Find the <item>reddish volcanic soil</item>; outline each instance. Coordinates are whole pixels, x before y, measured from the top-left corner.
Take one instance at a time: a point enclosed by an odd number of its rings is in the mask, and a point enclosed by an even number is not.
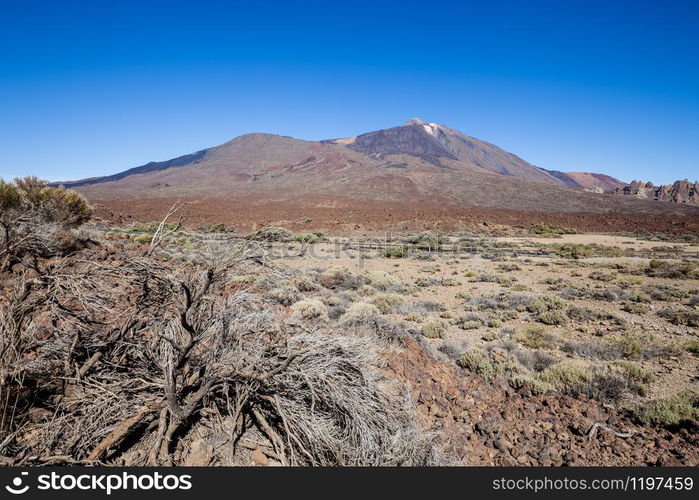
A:
[[[432,206],[403,203],[345,200],[304,200],[297,202],[257,202],[253,200],[209,198],[181,200],[186,203],[187,225],[193,226],[220,222],[240,229],[249,229],[277,221],[304,221],[298,225],[307,230],[321,230],[331,233],[344,233],[348,231],[384,229],[407,230],[432,230],[453,231],[498,226],[526,227],[541,223],[557,226],[572,227],[580,231],[611,232],[634,231],[674,234],[699,234],[699,211],[694,215],[679,214],[671,215],[595,214],[506,210],[482,207],[447,208],[437,205]],[[176,200],[165,198],[145,199],[92,200],[98,217],[117,223],[160,220]]]

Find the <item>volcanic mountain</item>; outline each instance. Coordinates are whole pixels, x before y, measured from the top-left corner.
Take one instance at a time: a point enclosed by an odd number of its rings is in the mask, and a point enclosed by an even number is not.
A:
[[[492,144],[473,138],[446,126],[422,121],[415,118],[402,125],[349,138],[318,141],[306,141],[284,136],[259,133],[242,135],[224,144],[166,161],[149,163],[114,175],[62,183],[82,192],[92,200],[197,199],[245,200],[256,205],[279,202],[313,206],[361,206],[366,203],[391,203],[408,204],[414,207],[490,207],[502,209],[554,212],[614,213],[657,212],[657,203],[606,194],[587,192],[583,188],[609,191],[626,185],[622,182],[602,174],[566,173],[542,169]],[[668,213],[683,209],[660,209]]]

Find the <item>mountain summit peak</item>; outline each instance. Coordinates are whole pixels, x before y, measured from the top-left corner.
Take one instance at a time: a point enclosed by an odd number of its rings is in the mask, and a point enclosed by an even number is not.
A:
[[[422,127],[424,131],[433,136],[436,136],[437,130],[441,128],[440,124],[434,123],[427,123],[419,118],[415,117],[406,122],[403,126],[407,126],[418,125]]]
[[[418,125],[423,125],[427,123],[422,120],[422,119],[415,117],[404,123],[404,126],[413,125],[417,124]]]

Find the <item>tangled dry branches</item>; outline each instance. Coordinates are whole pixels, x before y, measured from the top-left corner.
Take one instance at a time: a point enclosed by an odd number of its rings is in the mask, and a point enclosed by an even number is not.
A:
[[[259,303],[259,297],[244,291],[226,292],[226,284],[241,266],[269,266],[251,242],[244,245],[213,247],[202,265],[176,266],[149,255],[134,256],[122,251],[110,251],[97,260],[95,249],[14,271],[12,289],[0,299],[0,390],[1,394],[0,461],[17,465],[36,463],[104,463],[142,465],[193,463],[197,442],[214,443],[203,462],[229,464],[245,463],[241,450],[255,448],[283,465],[418,465],[438,461],[432,436],[419,427],[412,403],[400,388],[380,379],[376,339],[370,336],[287,323],[283,317]]]

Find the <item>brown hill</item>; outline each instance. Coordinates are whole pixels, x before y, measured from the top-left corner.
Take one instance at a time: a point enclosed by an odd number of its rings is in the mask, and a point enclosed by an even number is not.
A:
[[[465,135],[448,127],[413,119],[402,126],[368,133],[352,138],[316,142],[260,133],[243,135],[222,145],[163,162],[153,162],[115,175],[65,183],[95,200],[144,199],[170,198],[244,200],[257,205],[273,202],[307,206],[347,206],[386,202],[424,208],[459,209],[478,207],[530,211],[608,214],[612,213],[697,214],[680,206],[660,208],[656,203],[606,194],[599,194],[569,187],[573,181],[578,186],[590,187],[592,182],[619,182],[597,174],[571,174],[567,181],[555,173],[538,168],[496,146]]]
[[[550,174],[562,181],[568,186],[603,192],[612,191],[616,189],[621,189],[626,186],[626,183],[607,175],[603,174],[584,172],[569,172],[549,171]]]

